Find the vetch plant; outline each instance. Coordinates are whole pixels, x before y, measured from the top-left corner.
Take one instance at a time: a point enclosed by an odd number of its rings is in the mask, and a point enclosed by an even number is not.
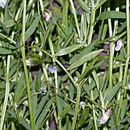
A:
[[[130,124],[129,119],[129,96],[130,70],[129,66],[130,60],[130,43],[129,0],[123,1],[116,1],[98,0],[99,1],[91,0],[42,0],[36,1],[28,0],[19,1],[21,0],[7,0],[9,1],[0,0],[0,67],[0,130],[7,129],[15,130],[16,129],[28,129],[37,130],[41,129],[72,130],[79,129],[83,130],[92,129],[96,130],[101,129],[128,129]],[[5,9],[5,4],[9,5]],[[104,61],[108,61],[106,65]],[[99,119],[98,112],[101,117]],[[114,54],[116,50],[118,53]],[[113,106],[111,111],[111,106]]]

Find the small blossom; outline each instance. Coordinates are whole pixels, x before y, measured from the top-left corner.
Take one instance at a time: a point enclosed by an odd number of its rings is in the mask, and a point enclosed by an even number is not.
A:
[[[81,43],[79,44],[83,43],[78,37],[77,39],[77,43]]]
[[[85,108],[86,104],[84,101],[81,101],[80,104],[83,110]]]
[[[54,73],[56,70],[56,68],[49,66],[48,68],[49,72]]]
[[[26,60],[26,64],[27,66],[31,66],[33,63],[34,62],[30,60]]]
[[[49,21],[50,17],[51,16],[47,13],[43,14],[45,15],[45,18],[47,22]]]
[[[44,88],[42,87],[38,89],[40,90],[38,91],[42,92],[46,92],[46,87]]]
[[[126,84],[128,85],[124,86],[125,89],[130,89],[130,84]]]
[[[78,77],[74,77],[75,81],[78,81]]]
[[[122,45],[123,45],[122,40],[117,40],[117,44],[116,45],[115,50],[118,51],[121,49]]]
[[[15,102],[14,106],[15,108],[15,112],[17,107],[18,107],[17,102]]]
[[[130,84],[125,85],[129,88],[127,89],[130,89]]]
[[[99,124],[105,124],[108,120],[110,115],[111,109],[113,107],[110,107],[101,118],[102,119],[98,119]]]
[[[7,0],[0,0],[0,5],[3,9],[4,8]]]

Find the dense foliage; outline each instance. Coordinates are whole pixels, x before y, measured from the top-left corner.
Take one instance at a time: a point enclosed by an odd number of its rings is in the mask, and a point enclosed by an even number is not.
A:
[[[0,130],[20,130],[27,129],[38,130],[51,129],[62,130],[93,130],[101,129],[105,130],[109,129],[114,130],[126,129],[129,128],[130,120],[129,106],[130,82],[130,33],[129,0],[48,0],[0,0],[0,82]]]

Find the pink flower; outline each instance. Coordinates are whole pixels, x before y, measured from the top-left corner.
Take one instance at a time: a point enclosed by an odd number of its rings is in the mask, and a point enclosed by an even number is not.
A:
[[[123,45],[122,40],[117,40],[117,44],[116,45],[115,50],[118,51],[121,49],[122,45]]]
[[[105,124],[108,120],[110,115],[111,109],[113,107],[110,107],[101,118],[102,119],[98,119],[99,124]]]
[[[47,22],[49,21],[50,17],[51,16],[47,13],[43,14],[45,15],[45,18]]]
[[[0,5],[3,9],[5,5],[7,0],[0,0]]]

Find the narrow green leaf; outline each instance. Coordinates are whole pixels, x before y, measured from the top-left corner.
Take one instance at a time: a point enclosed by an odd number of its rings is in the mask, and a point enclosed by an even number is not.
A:
[[[5,28],[10,28],[14,26],[16,24],[14,20],[15,19],[11,19],[9,20],[4,22],[4,25],[7,27]]]
[[[81,117],[78,123],[80,125],[78,126],[82,126],[85,122],[88,117],[89,113],[89,108],[85,108],[82,112]]]
[[[69,4],[69,0],[64,0],[63,3],[64,1],[63,12],[63,24],[67,26],[68,24],[68,10]]]
[[[17,102],[20,100],[23,95],[23,91],[24,92],[26,87],[25,86],[25,76],[23,72],[22,75],[17,84],[16,87],[14,94],[14,100]]]
[[[84,11],[89,12],[88,7],[84,1],[82,0],[78,0],[78,2],[83,9]]]
[[[0,46],[0,54],[5,54],[3,55],[10,54],[13,52],[10,50],[5,48],[1,48]]]
[[[49,95],[49,91],[41,100],[39,104],[37,105],[36,116],[35,115],[36,119],[41,112],[46,102]]]
[[[50,33],[51,34],[52,33],[55,27],[56,23],[58,19],[56,16],[53,21],[50,22],[48,26],[45,34],[43,38],[43,40],[41,46],[42,47],[44,48],[45,46],[46,41]]]
[[[97,9],[104,4],[107,0],[104,0],[100,1],[100,2],[97,6],[96,4],[96,9]]]
[[[28,130],[32,129],[31,128],[30,126],[23,117],[20,117],[20,123]]]
[[[44,120],[47,114],[50,110],[50,108],[52,104],[52,100],[49,100],[44,108],[43,110],[42,108],[42,112],[38,118],[35,126],[35,129],[38,130],[41,124]]]
[[[78,49],[83,46],[85,45],[83,44],[75,44],[77,45],[73,45],[60,50],[56,53],[56,56],[62,56],[70,53]]]
[[[101,49],[97,51],[93,51],[88,54],[85,55],[78,60],[76,61],[72,64],[70,66],[68,69],[68,70],[73,69],[80,66],[84,63],[94,58],[104,50],[102,49]]]
[[[71,109],[70,105],[66,105],[64,110],[61,116],[62,116],[63,119],[66,115]]]
[[[75,93],[73,84],[69,81],[69,95],[70,99],[74,100],[73,99],[74,97],[74,91]]]
[[[97,60],[98,59],[94,59],[88,66],[87,68],[80,77],[78,81],[76,82],[78,83],[85,77],[88,72],[90,72],[94,65]]]
[[[37,96],[38,95],[33,95],[32,98],[32,106],[34,117],[36,113],[37,103],[37,99],[38,101]],[[35,89],[36,85],[35,84],[36,80],[36,77],[35,80],[32,84],[31,86],[32,90],[32,94],[36,93],[36,89],[35,91],[36,87]]]
[[[63,47],[66,47],[68,44],[68,42],[69,44],[74,36],[74,33],[72,33],[67,39],[64,44]]]
[[[9,32],[5,25],[0,21],[0,26],[2,26],[5,32],[8,34]]]
[[[32,35],[36,28],[39,22],[40,18],[40,16],[37,16],[34,20],[32,24],[30,26],[25,33],[25,40],[26,40]]]
[[[62,97],[60,93],[58,93],[56,97],[56,101],[58,110],[60,115],[62,115],[63,109],[63,105],[64,107],[63,103],[64,105]]]
[[[106,11],[102,13],[101,12],[100,16],[97,17],[98,20],[109,19],[125,19],[126,18],[126,14],[124,12],[110,11]],[[105,16],[104,14],[105,12]]]
[[[81,53],[74,56],[70,59],[69,64],[71,64],[83,57],[85,54],[91,52],[92,48],[93,50],[95,46],[97,41],[94,41],[86,47],[85,46],[85,50],[84,48],[82,52],[81,50]]]
[[[126,21],[125,21],[118,30],[117,33],[121,33],[126,27],[127,23],[126,25]]]
[[[86,82],[83,86],[83,88],[88,94],[89,95],[90,94],[90,90],[92,90],[96,85],[94,79],[90,84],[86,84]]]
[[[109,89],[109,87],[106,91],[106,93],[104,101],[105,103],[109,103],[113,98],[120,88],[122,84],[122,82],[117,83],[114,87],[111,88],[113,89]]]
[[[125,115],[127,110],[127,104],[128,106],[127,101],[127,99],[124,99],[122,104],[121,111],[121,116],[120,114],[121,118],[122,119],[123,119]]]

